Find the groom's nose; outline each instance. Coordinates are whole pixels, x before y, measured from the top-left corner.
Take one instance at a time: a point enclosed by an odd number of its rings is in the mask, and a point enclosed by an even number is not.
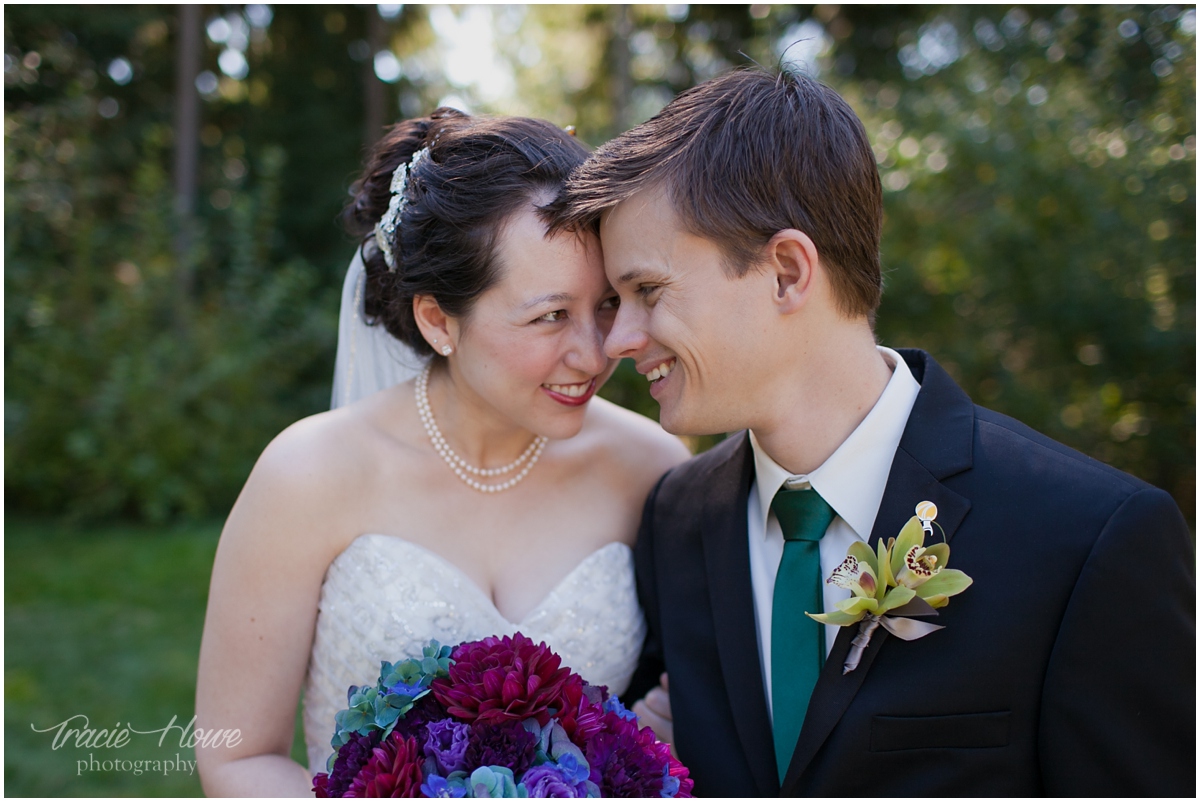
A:
[[[644,319],[642,314],[634,309],[633,305],[622,304],[618,309],[612,327],[604,341],[604,351],[610,359],[618,359],[627,357],[636,359],[637,355],[646,348],[649,340],[643,325]]]

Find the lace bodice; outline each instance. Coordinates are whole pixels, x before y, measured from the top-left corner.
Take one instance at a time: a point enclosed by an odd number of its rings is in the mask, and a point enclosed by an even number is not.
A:
[[[325,771],[336,712],[346,706],[348,686],[375,683],[382,660],[396,661],[417,655],[431,637],[446,645],[519,631],[536,641],[545,641],[569,667],[592,684],[605,685],[614,693],[624,692],[636,667],[646,629],[637,600],[631,549],[622,543],[611,543],[586,557],[520,622],[510,622],[500,614],[489,597],[462,571],[431,551],[394,536],[370,534],[360,536],[330,564],[323,586],[305,692],[304,724],[310,772]]]

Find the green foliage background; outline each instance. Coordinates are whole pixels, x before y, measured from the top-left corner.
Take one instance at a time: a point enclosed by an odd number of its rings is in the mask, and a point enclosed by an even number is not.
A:
[[[583,139],[596,144],[653,113],[678,91],[749,59],[770,66],[798,52],[851,102],[867,124],[887,191],[883,253],[887,287],[877,326],[882,343],[928,348],[978,401],[1169,490],[1194,521],[1195,345],[1195,14],[1184,7],[641,6],[407,7],[383,22],[384,46],[399,58],[400,75],[384,87],[385,120],[426,111],[449,94],[473,110],[532,114],[577,126]],[[373,59],[366,41],[374,6],[281,6],[248,28],[246,76],[223,76],[216,62],[225,45],[205,39],[204,67],[220,79],[203,101],[197,238],[182,259],[171,249],[176,231],[170,176],[177,11],[172,7],[9,6],[5,11],[5,488],[9,509],[89,521],[123,516],[153,521],[223,515],[264,444],[289,422],[327,406],[340,278],[352,249],[336,219],[363,153],[363,122]],[[484,14],[514,86],[504,98],[449,78],[447,21]],[[643,382],[624,365],[604,393],[653,417]],[[258,19],[243,6],[221,6],[204,14]],[[132,78],[116,81],[114,59],[127,59]]]
[[[195,776],[74,771],[87,749],[49,750],[49,735],[31,732],[84,712],[96,727],[125,723],[148,729],[190,719],[207,581],[219,525],[261,449],[284,426],[328,406],[340,282],[354,245],[341,232],[337,216],[361,161],[371,92],[382,85],[383,121],[424,113],[444,99],[476,111],[528,114],[575,126],[594,145],[650,116],[678,92],[734,66],[798,57],[847,97],[867,125],[885,186],[885,297],[876,326],[883,344],[928,348],[976,400],[1169,490],[1195,524],[1195,11],[1182,6],[816,6],[804,5],[405,7],[339,6],[205,6],[204,19],[242,27],[247,73],[223,74],[217,60],[229,44],[205,37],[203,69],[213,76],[202,101],[196,234],[188,251],[178,254],[171,176],[175,59],[180,37],[177,6],[7,6],[5,10],[5,741],[5,790],[11,795],[196,795]],[[457,45],[492,50],[512,84],[501,93],[456,77]],[[657,414],[643,379],[623,364],[603,394],[652,417]],[[119,757],[163,760],[179,750],[144,742]],[[375,49],[395,54],[399,68],[381,85],[373,67]],[[482,46],[456,26],[471,22],[491,36]],[[68,693],[60,680],[64,666],[81,667]]]

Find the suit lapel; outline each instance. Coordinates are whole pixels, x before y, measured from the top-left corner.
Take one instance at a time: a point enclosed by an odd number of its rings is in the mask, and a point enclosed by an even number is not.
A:
[[[969,511],[970,502],[942,485],[941,480],[971,468],[974,425],[974,404],[925,352],[904,349],[900,352],[922,385],[891,467],[889,477],[869,542],[874,547],[880,538],[894,537],[913,514],[919,501],[933,501],[938,507],[937,520],[949,541]],[[842,667],[857,626],[842,628],[822,669],[780,795],[796,795],[796,785],[852,701],[889,638],[884,629],[876,629],[857,669],[845,675]]]
[[[706,501],[705,527],[702,539],[718,653],[738,737],[761,795],[775,796],[779,788],[774,756],[773,736],[766,704],[759,653],[749,559],[747,512],[748,495],[753,476],[753,458],[747,434],[737,434],[742,440],[729,459],[715,467],[705,485],[710,491]]]

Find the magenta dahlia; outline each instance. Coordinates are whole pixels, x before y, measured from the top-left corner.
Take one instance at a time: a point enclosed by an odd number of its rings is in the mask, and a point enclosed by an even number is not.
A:
[[[437,678],[432,685],[433,694],[452,716],[463,721],[491,724],[535,718],[543,726],[550,720],[552,709],[561,711],[582,687],[582,679],[561,665],[561,658],[550,650],[545,643],[535,644],[527,637],[518,633],[511,637],[498,638],[492,637],[459,645],[451,655],[454,662],[449,671],[449,678]]]
[[[422,758],[416,739],[394,731],[380,745],[375,747],[370,758],[355,777],[344,796],[361,798],[372,797],[412,798],[420,796],[420,790],[423,780],[421,765]]]
[[[558,720],[572,742],[582,749],[598,733],[604,729],[603,697],[599,703],[593,702],[585,693],[576,693],[569,690],[566,694],[566,704]]]

